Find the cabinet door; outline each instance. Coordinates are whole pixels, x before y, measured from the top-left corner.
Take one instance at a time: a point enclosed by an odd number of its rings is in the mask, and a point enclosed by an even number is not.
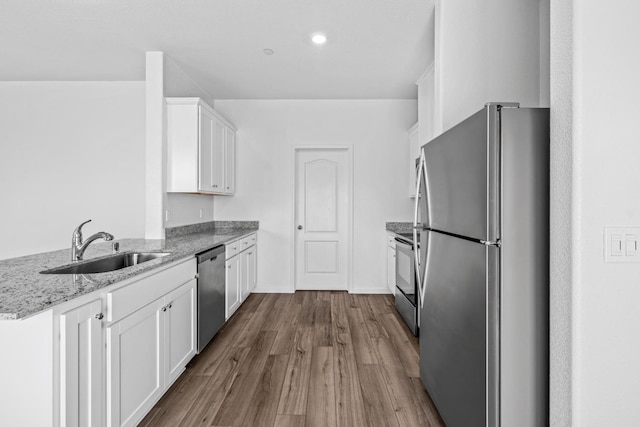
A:
[[[255,287],[257,283],[257,244],[247,249],[247,264],[248,286],[248,293],[250,293]]]
[[[224,153],[225,125],[218,119],[214,115],[211,111],[201,106],[200,111],[199,160],[199,189],[201,192],[220,193],[224,192]]]
[[[252,249],[248,249],[240,254],[241,260],[241,264],[240,268],[241,272],[240,284],[241,296],[241,301],[244,301],[248,297],[250,290],[249,262],[250,263],[249,257],[250,257],[249,253]]]
[[[419,126],[414,126],[409,132],[409,163],[408,167],[409,175],[409,197],[413,198],[416,194],[417,174],[417,168],[416,161],[420,156],[420,152],[421,148],[419,136]]]
[[[172,292],[165,297],[165,360],[166,364],[165,375],[165,385],[169,385],[183,372],[186,365],[196,353],[196,280],[194,279]]]
[[[226,319],[229,319],[240,304],[240,290],[241,272],[240,268],[241,260],[241,255],[237,255],[226,261]]]
[[[103,417],[103,375],[102,371],[103,362],[102,325],[102,300],[95,300],[60,315],[60,425],[69,427],[78,426],[101,426]]]
[[[164,297],[135,312],[107,328],[107,425],[111,427],[118,426],[132,426],[137,424],[162,394],[164,390],[164,316],[161,310],[164,305]]]
[[[235,194],[235,159],[236,143],[235,132],[230,128],[226,127],[225,150],[225,194]]]
[[[199,172],[198,189],[202,192],[211,192],[214,190],[213,186],[213,177],[212,170],[213,166],[214,140],[214,117],[212,113],[201,106],[199,108],[199,163],[198,168]]]
[[[392,294],[395,294],[395,287],[396,265],[396,250],[394,246],[387,246],[387,281],[388,287]]]
[[[224,193],[225,191],[224,187],[225,181],[225,147],[226,127],[224,123],[215,117],[214,120],[213,127],[214,131],[213,152],[211,164],[212,176],[211,186],[213,191],[217,193]]]

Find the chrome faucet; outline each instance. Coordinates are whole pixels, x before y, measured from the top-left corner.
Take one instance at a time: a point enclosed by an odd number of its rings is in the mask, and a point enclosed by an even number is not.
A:
[[[82,226],[92,221],[90,219],[80,224],[74,231],[72,237],[72,245],[71,249],[73,262],[82,260],[83,254],[86,249],[90,243],[97,239],[101,238],[107,241],[110,241],[114,239],[114,236],[108,233],[104,232],[99,232],[94,234],[87,238],[87,240],[83,242],[82,231],[81,232]]]

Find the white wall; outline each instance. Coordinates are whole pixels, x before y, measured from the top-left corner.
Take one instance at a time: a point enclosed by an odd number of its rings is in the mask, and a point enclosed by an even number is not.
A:
[[[550,107],[550,0],[539,0],[539,23],[540,27],[539,34],[539,90],[540,94],[539,99],[539,107]]]
[[[498,101],[517,102],[526,107],[540,106],[540,3],[535,0],[522,1],[506,0],[436,0],[435,22],[436,32],[435,36],[436,132],[445,131],[483,107],[485,103]]]
[[[406,193],[406,172],[408,153],[408,129],[416,120],[416,100],[221,100],[215,102],[215,109],[237,125],[237,191],[235,197],[217,197],[214,215],[216,220],[260,220],[258,268],[258,292],[272,291],[289,292],[293,289],[292,277],[293,267],[292,253],[293,231],[293,147],[297,145],[353,145],[354,171],[354,236],[353,289],[362,292],[371,291],[386,292],[386,268],[385,221],[410,221],[412,204]]]
[[[638,126],[640,89],[637,78],[640,73],[640,59],[636,53],[640,32],[635,19],[640,15],[640,3],[616,0],[604,3],[593,0],[578,2],[564,0],[552,3],[551,13],[552,47],[551,92],[552,120],[552,151],[555,172],[555,209],[552,214],[556,235],[552,254],[560,255],[564,264],[557,262],[552,267],[552,290],[557,298],[552,307],[552,315],[560,321],[552,326],[552,345],[557,346],[551,360],[556,372],[552,379],[552,426],[636,426],[640,417],[640,341],[637,336],[640,325],[640,264],[605,264],[603,260],[603,228],[607,226],[640,226],[640,196],[638,191],[640,150]]]
[[[170,211],[169,220],[165,222],[165,227],[169,227],[211,221],[213,220],[214,200],[215,197],[210,195],[166,193],[166,199],[165,210]],[[211,94],[206,91],[185,72],[169,57],[165,56],[164,67],[164,97],[200,97],[207,103],[212,106],[213,100]],[[166,161],[163,166],[166,168]]]
[[[160,52],[147,52],[145,56],[145,179],[146,186],[145,199],[145,239],[164,239],[164,211],[166,203],[166,152],[164,86],[164,54]]]
[[[146,224],[145,237],[155,239],[164,238],[164,228],[203,222],[213,221],[214,196],[209,195],[166,193],[166,149],[167,143],[165,115],[164,97],[199,97],[211,105],[213,104],[212,96],[207,92],[172,60],[161,52],[146,52],[146,96],[147,100],[146,127],[146,180],[147,184],[146,207]]]
[[[575,209],[573,176],[574,172],[573,145],[573,27],[572,23],[573,13],[572,0],[555,1],[551,9],[550,26],[550,103],[552,107],[550,111],[551,154],[550,171],[550,426],[555,427],[567,427],[572,425],[574,397],[573,391],[574,363],[572,352],[573,328],[572,322],[573,312],[573,289],[577,289],[574,256],[574,237],[573,216]]]
[[[0,82],[0,242],[0,259],[70,247],[71,234],[78,224],[88,218],[94,221],[84,227],[86,236],[98,231],[109,231],[117,238],[144,236],[144,219],[145,179],[144,171],[145,141],[144,115],[145,111],[144,82]]]

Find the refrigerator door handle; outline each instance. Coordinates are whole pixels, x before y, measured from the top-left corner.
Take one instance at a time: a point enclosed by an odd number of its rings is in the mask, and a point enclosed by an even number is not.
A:
[[[418,219],[419,209],[420,187],[423,170],[422,165],[424,161],[424,152],[421,148],[421,154],[419,162],[418,173],[416,180],[416,184],[414,208],[414,219],[413,223],[414,229],[414,239],[415,237],[415,229],[419,226]],[[419,225],[422,227],[422,224]]]
[[[420,300],[420,308],[422,309],[424,305],[427,283],[429,272],[430,259],[431,251],[430,252],[432,232],[428,232],[427,243],[425,250],[426,251],[425,264],[424,276],[421,282],[418,282],[418,296]]]
[[[420,196],[420,188],[422,180],[424,157],[424,151],[422,148],[418,168],[418,173],[416,181],[416,191],[414,207],[413,236],[413,240],[415,244],[414,251],[414,263],[418,288],[418,294],[420,294],[421,279],[420,274],[420,246],[418,243],[418,229],[423,229],[423,225],[418,223]]]

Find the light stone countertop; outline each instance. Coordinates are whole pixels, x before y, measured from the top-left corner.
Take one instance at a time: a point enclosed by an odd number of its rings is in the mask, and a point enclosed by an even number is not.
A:
[[[395,233],[409,233],[413,232],[413,223],[409,222],[386,222],[385,227],[386,231],[389,231]]]
[[[402,234],[409,233],[413,233],[413,223],[407,222],[387,222],[385,228],[387,232],[390,232],[397,236],[409,241],[413,242],[413,237],[408,237]]]
[[[41,271],[70,264],[70,248],[4,260],[0,260],[0,320],[8,320],[21,319],[51,308],[56,305],[124,280],[166,264],[183,259],[257,231],[257,228],[227,228],[216,230],[211,230],[172,237],[165,240],[127,239],[116,239],[120,244],[120,253],[131,252],[171,252],[169,255],[133,266],[110,272],[78,275],[70,274],[40,274]],[[111,255],[111,242],[91,243],[85,253],[85,261],[100,257]]]

